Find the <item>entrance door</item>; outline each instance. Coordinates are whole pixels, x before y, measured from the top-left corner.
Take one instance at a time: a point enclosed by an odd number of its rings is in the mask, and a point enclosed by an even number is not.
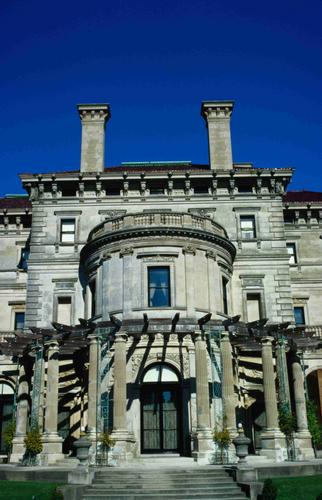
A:
[[[177,384],[164,384],[148,384],[143,386],[141,402],[142,413],[141,420],[142,453],[179,452],[181,447],[180,424],[180,413],[179,392]]]

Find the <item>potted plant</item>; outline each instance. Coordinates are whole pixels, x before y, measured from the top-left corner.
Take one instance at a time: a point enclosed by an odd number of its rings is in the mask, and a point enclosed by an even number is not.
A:
[[[10,457],[12,450],[12,443],[15,436],[16,426],[16,422],[15,420],[11,420],[6,427],[4,433],[4,442],[6,450],[8,455],[7,459],[8,463],[10,461]]]
[[[290,409],[288,404],[280,404],[278,409],[279,411],[279,424],[280,430],[285,434],[288,456],[289,459],[295,459],[294,433],[296,430],[296,417],[292,413]]]
[[[102,465],[107,465],[108,463],[108,451],[114,446],[115,442],[111,437],[110,433],[106,431],[102,432],[99,438],[99,442],[101,443],[101,452],[100,461]]]
[[[39,430],[37,427],[36,427],[28,431],[24,441],[26,448],[25,457],[24,455],[23,463],[26,465],[36,465],[37,461],[37,455],[42,452],[43,447]]]
[[[220,461],[223,465],[225,456],[226,454],[226,459],[228,462],[228,448],[232,441],[231,438],[229,431],[224,425],[222,429],[220,429],[216,428],[213,435],[213,439],[215,443],[219,449],[220,453]]]

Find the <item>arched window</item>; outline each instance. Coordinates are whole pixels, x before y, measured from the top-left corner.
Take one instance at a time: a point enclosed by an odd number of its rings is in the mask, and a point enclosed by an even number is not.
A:
[[[1,382],[0,385],[0,452],[6,452],[4,440],[4,432],[8,424],[12,420],[13,412],[14,390],[9,384]]]
[[[159,363],[152,366],[145,372],[143,379],[143,383],[158,383],[163,382],[168,383],[179,382],[178,376],[175,370],[168,365]]]

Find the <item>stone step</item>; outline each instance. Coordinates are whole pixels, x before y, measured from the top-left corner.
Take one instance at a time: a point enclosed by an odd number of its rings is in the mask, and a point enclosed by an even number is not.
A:
[[[189,492],[188,494],[173,493],[169,493],[164,494],[156,493],[154,494],[150,493],[128,494],[130,493],[120,494],[115,494],[107,492],[103,492],[99,494],[87,494],[83,495],[82,500],[94,500],[107,498],[110,500],[139,500],[142,498],[149,500],[162,500],[166,499],[177,500],[191,500],[195,499],[202,500],[213,500],[217,499],[220,500],[228,498],[231,500],[245,500],[245,496],[243,493],[239,492],[234,495],[230,493],[224,493],[220,492],[214,493],[193,493]]]
[[[119,486],[121,483],[125,484],[129,484],[129,486],[141,485],[142,481],[138,479],[130,481],[117,480],[108,478],[102,478],[93,480],[93,485],[107,484],[112,486],[114,485]],[[153,479],[148,479],[144,480],[144,484],[151,485],[157,484],[160,485],[176,486],[187,483],[187,478],[177,479],[176,480],[155,478]],[[209,480],[205,481],[204,478],[193,479],[193,481],[189,481],[189,485],[193,482],[194,485],[213,484],[234,484],[232,479],[231,479],[226,476],[220,476],[213,480]]]
[[[134,491],[139,490],[153,490],[157,489],[160,491],[173,491],[177,491],[183,489],[187,489],[187,487],[191,490],[202,489],[231,490],[239,489],[235,483],[221,483],[216,485],[204,484],[200,485],[188,484],[172,485],[157,484],[151,485],[144,484],[140,485],[132,485],[128,484],[124,485],[109,485],[109,489],[118,490],[129,490],[129,489]],[[91,486],[90,490],[101,491],[106,490],[106,484],[96,484],[96,483]]]

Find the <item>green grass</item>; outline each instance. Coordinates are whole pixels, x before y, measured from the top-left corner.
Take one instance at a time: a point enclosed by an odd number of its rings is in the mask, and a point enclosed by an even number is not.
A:
[[[322,475],[318,475],[314,476],[288,477],[278,478],[274,478],[273,483],[278,489],[278,493],[277,500],[316,500],[317,495],[322,492]]]
[[[27,482],[9,481],[0,481],[0,500],[32,500],[34,497],[34,500],[53,500],[54,498],[53,494],[56,487],[58,486],[57,483],[47,483],[33,482],[25,481]]]

